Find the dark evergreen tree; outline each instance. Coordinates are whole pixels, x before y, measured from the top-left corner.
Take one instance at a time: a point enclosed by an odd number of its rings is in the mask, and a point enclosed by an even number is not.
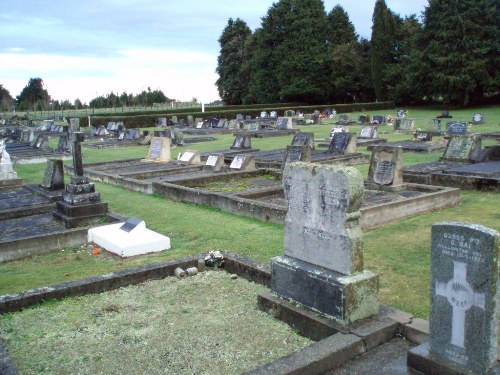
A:
[[[500,37],[498,29],[500,22],[500,8],[498,0],[430,0],[424,12],[424,28],[418,43],[417,53],[418,57],[415,61],[414,69],[421,93],[429,98],[440,99],[445,103],[466,105],[480,103],[485,93],[490,92],[497,92],[500,85],[499,67],[500,63]]]
[[[50,98],[48,91],[43,88],[44,84],[42,78],[31,78],[28,83],[23,89],[20,94],[16,99],[20,109],[38,109],[42,109],[49,104]]]
[[[383,101],[388,99],[388,89],[385,83],[384,71],[387,64],[393,63],[395,42],[396,38],[397,22],[396,18],[386,5],[385,0],[377,0],[375,4],[372,20],[371,49],[370,61],[372,81],[377,100]]]
[[[328,65],[325,55],[327,31],[327,20],[323,2],[319,0],[280,0],[272,5],[263,19],[261,28],[255,32],[255,50],[250,64],[255,93],[259,102],[289,102],[293,101],[304,102],[319,102],[325,100],[328,80]]]
[[[336,5],[328,14],[328,40],[333,46],[345,44],[354,43],[358,41],[358,37],[355,31],[355,28],[351,21],[350,22],[349,16],[345,10],[340,5]]]
[[[242,73],[242,69],[244,61],[245,42],[252,33],[250,29],[245,22],[238,18],[234,21],[230,18],[219,39],[219,43],[221,48],[218,58],[218,65],[215,71],[220,75],[216,83],[219,94],[225,104],[242,104],[247,88],[248,82]]]
[[[422,29],[422,27],[414,14],[403,19],[396,15],[397,26],[395,38],[395,42],[392,62],[384,67],[383,72],[383,85],[388,89],[388,99],[398,102],[403,102],[405,103],[419,101],[419,96],[415,86],[419,84],[415,82],[415,76],[413,70],[413,60],[415,57],[415,52],[417,39]]]
[[[5,111],[7,111],[11,109],[14,102],[14,100],[9,91],[0,84],[0,110]]]

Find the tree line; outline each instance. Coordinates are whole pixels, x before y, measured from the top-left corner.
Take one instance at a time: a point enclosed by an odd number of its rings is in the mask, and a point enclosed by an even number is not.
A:
[[[499,42],[500,5],[497,0],[430,0],[420,21],[415,14],[403,18],[389,9],[384,0],[376,0],[372,18],[372,31],[370,40],[358,36],[345,10],[338,4],[327,14],[322,0],[279,0],[270,7],[259,28],[253,32],[241,18],[229,19],[219,39],[220,49],[216,71],[219,75],[216,85],[220,96],[225,104],[246,104],[279,102],[336,103],[382,101],[388,100],[409,104],[439,103],[454,105],[475,105],[499,99],[500,76],[497,69],[500,65]]]
[[[169,103],[175,101],[175,99],[170,99],[160,90],[151,90],[149,87],[138,94],[129,94],[125,92],[121,94],[116,94],[112,91],[108,94],[99,96],[91,100],[88,105],[77,98],[73,102],[66,100],[61,101],[52,99],[45,87],[42,78],[31,78],[28,83],[21,92],[15,99],[11,96],[10,92],[0,84],[0,110],[5,111],[13,110],[14,104],[17,109],[22,111],[31,110],[39,111],[48,110],[75,110],[86,108],[105,108],[137,106],[151,106],[156,103]]]

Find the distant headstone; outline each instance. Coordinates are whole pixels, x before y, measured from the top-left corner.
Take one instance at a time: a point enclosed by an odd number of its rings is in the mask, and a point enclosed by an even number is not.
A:
[[[500,234],[493,230],[479,225],[453,222],[442,222],[432,225],[431,272],[431,286],[430,329],[429,342],[411,350],[408,355],[409,365],[424,373],[431,373],[427,369],[444,368],[451,374],[491,374],[496,364],[497,352],[499,303],[498,262],[500,239]]]
[[[166,137],[152,137],[150,145],[148,155],[146,159],[148,161],[162,162],[166,162],[170,161],[170,138]]]
[[[208,157],[204,167],[204,170],[209,170],[217,172],[221,169],[224,164],[224,155],[222,154],[212,154],[208,156]]]
[[[443,155],[439,160],[446,161],[473,161],[478,159],[480,154],[481,148],[481,136],[477,134],[471,134],[467,135],[460,135],[452,136],[449,141],[446,149]]]
[[[178,124],[178,120],[177,116],[172,116],[171,119],[171,123],[172,121],[173,125],[177,125]]]
[[[369,167],[368,178],[368,183],[372,188],[377,186],[394,188],[399,187],[403,184],[403,166],[402,157],[403,151],[402,147],[390,147],[382,145],[374,145],[372,148],[372,153]]]
[[[394,130],[407,131],[412,131],[414,128],[415,124],[415,120],[411,118],[403,117],[399,117],[401,118],[396,118],[395,121]]]
[[[335,154],[356,153],[356,135],[351,133],[345,132],[341,132],[339,133],[334,133],[329,145],[328,152]],[[354,145],[352,144],[354,140]]]
[[[80,123],[79,118],[70,118],[70,123],[69,132],[72,133],[79,131],[80,131]]]
[[[341,124],[346,125],[351,123],[350,118],[350,116],[346,114],[341,114],[340,116],[339,114],[339,119],[338,124]]]
[[[259,130],[259,127],[257,123],[251,123],[249,124],[249,128],[248,130],[252,132],[255,132]]]
[[[233,119],[229,121],[228,125],[228,129],[235,129],[236,125],[237,127],[238,122],[235,120]]]
[[[114,130],[116,124],[114,123],[116,122],[108,122],[106,128],[108,130]]]
[[[467,134],[467,125],[465,122],[451,121],[453,122],[448,122],[446,125],[446,132],[450,135],[463,135]]]
[[[373,124],[385,124],[385,117],[382,115],[374,115],[371,122]]]
[[[203,124],[204,124],[202,120],[200,123],[199,121],[196,125],[196,128],[199,129],[203,128]]]
[[[189,164],[199,164],[201,161],[200,152],[198,151],[185,151],[179,155],[177,160],[182,163]]]
[[[376,138],[378,137],[374,136],[376,132],[376,127],[370,126],[366,126],[361,129],[361,130],[359,138],[369,139]]]
[[[6,149],[5,139],[0,139],[0,189],[1,191],[4,185],[1,181],[7,180],[18,181],[17,185],[21,185],[21,180],[17,178],[17,173],[14,171],[12,162],[9,154]]]
[[[310,132],[299,132],[294,135],[291,145],[294,146],[308,146],[312,148],[314,148],[314,133]]]
[[[276,111],[271,111],[269,115],[270,118],[277,118],[278,116]]]
[[[246,115],[245,118],[246,121],[250,121],[252,119],[251,115]]]
[[[284,115],[286,117],[291,117],[295,116],[295,111],[291,110],[285,110]]]
[[[347,128],[345,126],[339,125],[334,125],[331,130],[330,133],[330,137],[334,137],[332,136],[336,133],[347,132]]]
[[[472,119],[472,123],[475,124],[479,124],[484,123],[484,115],[481,113],[474,113]]]
[[[194,117],[192,115],[188,115],[187,118],[187,122],[188,126],[194,125],[195,121],[194,123]]]
[[[283,130],[292,129],[292,118],[290,117],[278,117],[276,121],[276,128],[280,130]]]
[[[301,145],[299,146],[294,145],[290,146],[287,146],[285,157],[282,166],[285,167],[287,163],[296,162],[311,162],[312,147],[309,145]]]
[[[254,170],[255,168],[255,158],[254,156],[244,155],[235,155],[229,167],[231,171],[246,170]]]
[[[298,162],[288,164],[283,171],[284,192],[288,202],[288,210],[285,220],[285,252],[283,256],[272,258],[271,290],[282,297],[294,300],[318,312],[332,316],[344,322],[349,323],[378,313],[378,275],[363,270],[363,245],[362,232],[359,225],[360,214],[359,209],[363,201],[363,177],[355,168],[340,166]]]
[[[160,127],[166,127],[167,125],[167,118],[165,117],[161,117],[157,119],[157,126]]]
[[[361,114],[358,119],[359,123],[364,124],[366,124],[370,122],[370,116],[368,115]]]
[[[237,114],[236,116],[236,120],[238,121],[242,121],[244,120],[244,116],[241,114]]]
[[[224,128],[225,126],[226,120],[222,119],[220,119],[217,124],[216,127],[219,128]]]
[[[416,133],[416,139],[419,141],[432,141],[432,134],[428,132],[419,131],[417,132]]]
[[[230,149],[250,149],[251,147],[251,138],[249,135],[245,134],[237,134],[234,141],[232,147],[231,145]]]
[[[266,111],[262,111],[260,114],[260,118],[267,118],[269,117],[267,112]]]

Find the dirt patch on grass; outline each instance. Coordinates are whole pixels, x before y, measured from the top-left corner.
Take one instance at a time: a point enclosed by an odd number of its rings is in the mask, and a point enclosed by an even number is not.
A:
[[[216,271],[202,273],[195,276],[181,279],[171,277],[100,294],[69,298],[62,301],[51,302],[17,313],[7,314],[0,319],[0,335],[6,344],[13,361],[22,374],[98,374],[239,374],[258,364],[263,364],[306,346],[313,342],[296,334],[285,324],[258,310],[256,304],[256,294],[267,288],[240,278],[232,279],[230,274]]]

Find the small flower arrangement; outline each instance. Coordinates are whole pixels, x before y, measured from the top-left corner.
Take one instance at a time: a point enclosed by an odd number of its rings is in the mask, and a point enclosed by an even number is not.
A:
[[[220,251],[210,251],[208,255],[205,258],[205,265],[208,267],[212,267],[213,269],[217,269],[223,266],[224,262],[224,258]]]

